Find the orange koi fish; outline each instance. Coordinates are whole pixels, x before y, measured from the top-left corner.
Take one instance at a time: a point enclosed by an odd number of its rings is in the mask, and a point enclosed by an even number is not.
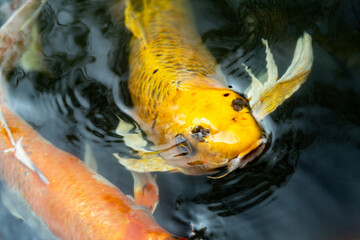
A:
[[[0,149],[4,150],[13,148],[8,130],[4,127],[6,123],[14,140],[23,139],[21,143],[26,154],[48,181],[46,184],[38,175],[18,160],[16,153],[22,149],[15,148],[15,153],[0,151],[0,176],[2,180],[11,190],[19,193],[25,200],[36,215],[41,218],[54,235],[62,239],[125,239],[174,239],[171,235],[157,224],[152,217],[149,211],[136,205],[118,189],[101,176],[91,171],[77,158],[57,148],[45,140],[26,123],[2,104],[1,110],[3,115],[0,131]]]
[[[121,163],[131,171],[140,172],[171,171],[194,175],[214,173],[220,169],[227,169],[227,173],[244,166],[262,153],[266,142],[266,134],[258,122],[263,118],[294,93],[305,80],[311,69],[312,59],[311,37],[307,34],[298,41],[293,62],[282,79],[277,81],[277,70],[266,41],[264,40],[267,55],[268,81],[263,84],[246,68],[254,82],[243,95],[228,88],[226,80],[214,58],[205,46],[197,32],[189,4],[186,0],[148,0],[138,1],[126,0],[125,21],[126,26],[133,34],[130,44],[129,69],[129,89],[134,107],[129,112],[154,144],[154,152],[138,151],[136,158],[128,159],[115,154]],[[249,96],[250,102],[245,95]]]
[[[153,218],[150,212],[145,208],[135,205],[133,201],[103,177],[90,170],[77,158],[57,148],[43,138],[23,120],[7,108],[4,102],[0,100],[0,178],[11,191],[25,200],[32,211],[44,223],[54,236],[63,239],[112,239],[142,239],[146,240],[151,239],[167,240],[174,239],[172,235],[158,225]],[[32,36],[24,34],[31,32],[32,19],[36,18],[43,2],[30,0],[18,10],[0,30],[1,41],[0,46],[1,73],[6,69],[11,68],[28,46],[24,38]],[[141,183],[147,186],[149,195],[157,199],[157,188],[149,182]],[[148,199],[142,198],[142,204],[147,205]],[[16,43],[22,43],[19,47]]]

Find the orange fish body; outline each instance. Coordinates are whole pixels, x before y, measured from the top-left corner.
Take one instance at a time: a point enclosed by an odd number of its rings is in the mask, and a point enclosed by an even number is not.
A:
[[[48,180],[49,184],[44,183],[36,173],[32,171],[20,162],[11,151],[6,152],[0,151],[0,178],[14,191],[19,192],[29,205],[36,215],[40,217],[54,234],[61,239],[99,239],[103,240],[126,239],[173,239],[171,235],[159,226],[154,220],[149,212],[136,206],[132,201],[101,176],[91,171],[77,158],[55,147],[44,139],[26,123],[3,105],[1,109],[5,120],[15,140],[23,138],[22,144],[26,153]],[[0,150],[6,150],[12,147],[8,134],[2,121],[0,132]]]
[[[175,146],[159,155],[176,170],[189,174],[205,174],[221,167],[227,166],[231,171],[246,164],[261,152],[264,141],[264,134],[261,127],[252,115],[247,99],[243,96],[228,88],[215,60],[203,43],[195,28],[187,1],[181,0],[162,0],[158,1],[146,0],[141,6],[137,6],[140,10],[134,9],[129,0],[126,9],[126,25],[133,33],[133,37],[130,43],[130,50],[129,64],[130,68],[129,87],[134,107],[134,117],[145,132],[150,140],[157,145]],[[262,148],[250,157],[244,157],[257,148]],[[137,171],[142,169],[131,169]]]

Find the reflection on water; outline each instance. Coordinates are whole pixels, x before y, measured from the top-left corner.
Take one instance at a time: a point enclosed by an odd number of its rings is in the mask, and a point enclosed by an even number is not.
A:
[[[360,226],[360,177],[359,173],[360,135],[360,81],[360,4],[355,1],[241,1],[237,0],[221,1],[201,0],[193,3],[198,28],[204,41],[221,65],[233,89],[240,91],[249,84],[249,78],[240,63],[245,62],[257,74],[263,73],[265,68],[265,54],[260,38],[268,39],[281,73],[289,66],[296,40],[306,30],[313,36],[315,60],[312,73],[304,86],[282,106],[262,123],[271,136],[271,140],[264,155],[244,169],[235,171],[223,178],[215,180],[202,176],[198,177],[169,173],[159,173],[157,179],[160,186],[160,202],[154,216],[162,226],[173,233],[198,239],[358,239]],[[62,1],[51,1],[44,7],[39,23],[46,62],[52,74],[37,72],[24,72],[19,66],[9,73],[9,87],[12,107],[46,138],[61,148],[83,158],[85,143],[90,143],[99,162],[99,172],[115,184],[126,194],[131,194],[132,182],[130,174],[118,163],[111,153],[118,152],[130,155],[130,150],[115,132],[119,117],[130,123],[132,119],[119,109],[119,105],[131,106],[126,83],[129,33],[124,26],[111,23],[108,4],[103,1]],[[4,239],[37,239],[36,231],[31,230],[13,217],[2,207],[0,213],[1,234]]]

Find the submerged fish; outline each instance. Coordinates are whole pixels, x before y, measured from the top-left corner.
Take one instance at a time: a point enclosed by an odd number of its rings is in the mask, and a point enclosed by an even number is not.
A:
[[[41,178],[18,160],[14,153],[0,151],[0,176],[3,182],[14,192],[26,201],[30,208],[41,220],[53,234],[61,239],[169,239],[174,238],[154,221],[149,211],[136,205],[118,189],[104,178],[90,170],[77,158],[57,148],[45,140],[31,127],[6,107],[2,105],[1,110],[6,121],[1,120],[0,137],[0,149],[6,149],[13,146],[4,127],[5,123],[11,129],[11,133],[15,139],[23,138],[22,144],[28,156],[48,179],[48,184],[44,183]],[[24,213],[21,208],[20,215]],[[51,239],[47,235],[45,239]]]
[[[14,200],[4,202],[14,215],[29,221],[29,225],[35,226],[35,231],[45,239],[142,239],[146,240],[150,239],[169,240],[175,238],[156,223],[151,214],[147,209],[137,205],[117,188],[100,175],[87,168],[81,160],[57,148],[43,138],[29,125],[7,107],[4,102],[4,94],[0,93],[0,178],[11,194],[17,196],[21,209],[14,209]],[[8,21],[0,30],[0,71],[1,81],[4,81],[4,71],[12,68],[29,46],[32,36],[31,31],[33,19],[36,19],[44,1],[34,0],[28,0]],[[142,194],[134,193],[142,205],[152,205],[157,198],[157,188],[153,184],[151,178],[142,178],[141,186],[147,186],[147,189],[142,189]],[[20,39],[22,44],[16,44]],[[4,194],[1,199],[5,200]]]
[[[312,58],[307,59],[307,68],[302,67],[301,74],[295,75],[287,74],[292,77],[275,83],[277,79],[277,71],[266,41],[269,76],[270,81],[263,86],[249,70],[257,89],[250,87],[248,93],[254,95],[252,99],[254,110],[245,95],[232,90],[227,87],[226,80],[214,58],[205,46],[196,30],[189,4],[186,0],[151,0],[135,1],[127,0],[125,14],[125,23],[127,27],[133,34],[130,44],[129,71],[129,88],[134,107],[130,113],[149,138],[155,145],[154,149],[158,151],[148,153],[139,151],[137,158],[129,159],[116,155],[121,163],[131,171],[140,172],[165,171],[176,171],[194,175],[213,173],[224,167],[230,172],[245,165],[262,153],[266,142],[266,134],[258,121],[272,111],[295,91],[305,79],[311,68]],[[305,40],[300,40],[301,46],[303,42],[309,43],[309,37],[311,50],[311,40],[310,36]],[[292,67],[298,70],[299,61],[296,61],[298,65]],[[258,115],[258,120],[253,114],[253,110]],[[271,94],[266,94],[271,90]]]

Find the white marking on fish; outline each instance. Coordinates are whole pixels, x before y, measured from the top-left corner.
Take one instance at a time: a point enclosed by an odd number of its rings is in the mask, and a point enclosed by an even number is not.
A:
[[[16,158],[23,164],[32,171],[37,173],[40,178],[45,184],[49,184],[48,180],[44,175],[37,167],[29,157],[25,151],[22,144],[23,137],[22,137],[17,141],[16,142],[6,122],[2,112],[1,107],[0,108],[0,120],[2,125],[5,129],[12,145],[13,145],[13,148],[3,150],[4,153],[10,152],[14,152]]]

